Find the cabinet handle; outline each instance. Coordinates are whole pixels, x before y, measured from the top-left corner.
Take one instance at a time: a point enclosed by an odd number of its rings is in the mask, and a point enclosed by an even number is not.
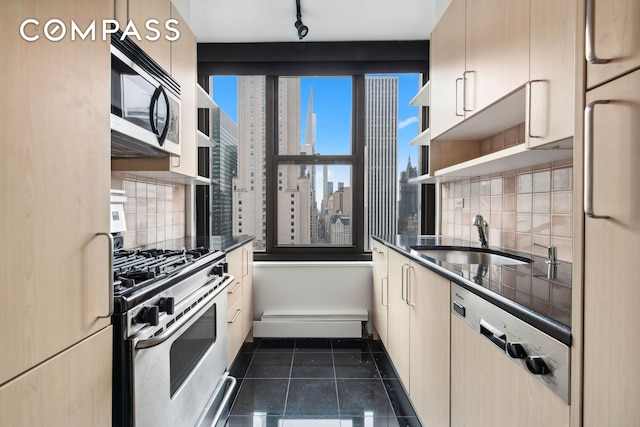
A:
[[[110,233],[104,232],[96,233],[97,237],[102,235],[108,237],[109,247],[109,278],[108,282],[109,288],[109,314],[102,316],[104,315],[97,316],[97,318],[109,318],[113,315],[114,311],[114,295],[113,274],[114,256],[113,258],[114,245],[114,241],[113,237]]]
[[[385,277],[382,277],[381,280],[381,304],[384,306],[388,306],[388,302],[385,305],[385,279],[389,280]],[[387,293],[388,291],[388,286],[387,288]],[[388,296],[387,299],[388,300]]]
[[[227,292],[228,294],[232,294],[236,292],[235,291],[243,284],[241,282],[237,282],[236,286],[233,289],[233,290]]]
[[[455,115],[459,117],[464,117],[464,113],[459,114],[458,111],[459,111],[458,106],[458,84],[459,82],[463,82],[463,78],[457,78],[455,81]],[[463,98],[464,96],[464,91],[463,92]],[[463,104],[464,102],[464,97],[463,99]],[[464,85],[463,88],[464,89]]]
[[[597,100],[588,104],[585,110],[585,114],[584,121],[585,125],[584,134],[584,174],[585,178],[584,189],[584,209],[587,216],[594,219],[608,219],[610,216],[602,215],[598,215],[594,212],[593,205],[593,153],[594,137],[593,133],[594,111],[596,105],[603,104],[608,104],[610,100]]]
[[[415,305],[412,300],[412,286],[411,275],[408,273],[407,288],[407,298],[406,302],[410,307],[414,307]],[[408,270],[408,272],[416,272],[413,266],[410,266]]]
[[[542,80],[532,80],[526,84],[526,88],[527,87],[528,109],[527,122],[528,120],[528,138],[543,138],[545,135],[536,135],[532,134],[531,130],[532,120],[532,89],[533,83],[538,83],[545,82]]]
[[[404,263],[402,266],[402,270],[401,291],[401,297],[406,303],[407,301],[407,292],[405,288],[406,288],[408,280],[408,276],[409,264]]]
[[[384,252],[380,250],[376,247],[375,248],[374,246],[372,250],[376,253],[382,255],[384,255]]]
[[[467,77],[466,79],[467,74],[474,74],[475,76],[475,71],[465,71],[463,74],[463,111],[466,112],[470,112],[474,110],[474,107],[468,109],[466,99],[467,101]],[[475,81],[474,84],[475,86]]]
[[[585,37],[585,56],[587,61],[591,64],[605,64],[609,62],[609,59],[598,58],[595,49],[595,0],[586,0],[586,14]]]
[[[248,276],[249,268],[248,263],[249,259],[248,254],[248,250],[244,248],[242,248],[243,266],[242,276],[244,277]],[[246,269],[246,274],[245,271],[245,267]],[[246,258],[245,256],[246,254]]]
[[[230,324],[234,323],[240,314],[241,313],[241,309],[237,309],[236,312],[236,313],[233,318],[229,321],[226,322],[229,324]]]

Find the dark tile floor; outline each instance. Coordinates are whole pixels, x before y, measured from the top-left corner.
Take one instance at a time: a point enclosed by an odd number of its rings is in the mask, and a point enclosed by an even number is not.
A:
[[[389,360],[379,341],[352,339],[257,339],[252,343],[245,343],[232,366],[230,372],[239,381],[227,423],[228,427],[415,427],[421,426]]]

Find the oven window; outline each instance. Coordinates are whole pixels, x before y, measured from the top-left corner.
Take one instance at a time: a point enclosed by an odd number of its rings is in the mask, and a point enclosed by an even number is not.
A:
[[[216,330],[216,304],[214,304],[191,326],[172,344],[170,352],[170,394],[173,396],[198,363],[202,357],[210,347],[216,340],[217,335]]]

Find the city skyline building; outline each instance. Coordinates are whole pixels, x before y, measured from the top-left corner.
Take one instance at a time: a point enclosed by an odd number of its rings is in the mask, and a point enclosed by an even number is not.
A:
[[[238,126],[231,119],[225,111],[220,108],[213,108],[210,113],[211,138],[215,143],[214,147],[210,149],[211,179],[212,183],[211,190],[211,236],[218,240],[218,244],[225,245],[233,241],[233,177],[237,174],[238,146]]]
[[[365,229],[365,248],[369,248],[371,235],[395,235],[397,231],[397,179],[398,107],[398,76],[365,76],[365,83]]]
[[[409,182],[409,180],[418,176],[417,168],[412,165],[410,156],[409,155],[406,169],[400,173],[399,185],[398,216],[398,234],[417,234],[419,230],[418,211],[418,191],[417,184]]]
[[[266,247],[266,171],[265,165],[266,141],[265,123],[266,89],[264,76],[239,76],[237,85],[238,99],[238,174],[233,180],[233,204],[237,213],[233,220],[233,235],[255,235],[254,249],[263,251]],[[278,165],[278,189],[277,208],[278,234],[275,241],[279,245],[309,244],[311,240],[312,221],[311,208],[313,191],[310,171],[294,165]],[[278,153],[282,155],[295,155],[301,153],[300,132],[300,78],[280,78],[278,98]],[[311,149],[315,144],[315,134],[309,141]]]

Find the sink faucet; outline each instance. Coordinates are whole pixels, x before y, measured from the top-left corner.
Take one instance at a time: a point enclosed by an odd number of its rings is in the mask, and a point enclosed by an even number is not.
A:
[[[478,229],[479,242],[482,248],[488,248],[488,225],[481,215],[475,215],[473,219],[472,225],[477,227]]]

